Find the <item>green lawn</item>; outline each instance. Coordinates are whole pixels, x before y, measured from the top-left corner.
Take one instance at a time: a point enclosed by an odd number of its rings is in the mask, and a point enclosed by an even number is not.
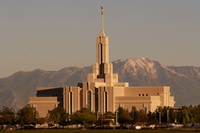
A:
[[[199,130],[189,129],[179,129],[163,130],[75,130],[59,129],[44,129],[42,130],[38,129],[36,130],[23,130],[9,131],[12,133],[134,133],[132,132],[137,133],[172,133],[170,132],[175,133],[191,133],[200,132],[200,128]],[[4,131],[0,131],[0,133],[6,132]]]

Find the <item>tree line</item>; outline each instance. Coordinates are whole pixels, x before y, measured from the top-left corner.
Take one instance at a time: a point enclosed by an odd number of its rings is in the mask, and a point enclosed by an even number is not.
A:
[[[107,112],[103,114],[91,112],[89,108],[82,108],[81,110],[77,111],[71,115],[66,113],[65,109],[58,107],[53,109],[49,111],[46,118],[39,117],[37,110],[29,105],[28,105],[17,111],[11,108],[5,107],[0,111],[0,125],[14,125],[18,124],[22,126],[27,125],[32,125],[48,123],[50,126],[55,124],[59,124],[60,126],[64,126],[72,124],[80,124],[86,127],[92,125],[100,126],[104,125],[117,124],[123,125],[134,124],[160,124],[173,123],[177,123],[185,125],[190,124],[200,124],[200,105],[194,106],[183,106],[179,108],[175,109],[170,107],[159,107],[153,112],[145,112],[145,110],[138,110],[134,107],[130,110],[120,107],[114,112]]]

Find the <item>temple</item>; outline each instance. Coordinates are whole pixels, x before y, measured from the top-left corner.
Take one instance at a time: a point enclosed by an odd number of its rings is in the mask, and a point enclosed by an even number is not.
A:
[[[78,83],[77,86],[53,87],[45,87],[37,88],[37,97],[30,97],[29,102],[30,105],[36,108],[39,113],[40,117],[47,117],[48,111],[53,109],[58,106],[63,107],[69,115],[70,115],[84,107],[88,108],[94,112],[103,114],[109,111],[114,112],[120,107],[126,108],[130,110],[133,106],[137,109],[143,109],[147,112],[151,111],[152,112],[156,110],[159,106],[165,106],[174,107],[175,102],[173,97],[170,92],[170,86],[129,86],[129,83],[125,82],[119,82],[117,73],[113,73],[113,68],[112,63],[109,62],[109,38],[105,35],[104,26],[104,10],[101,6],[101,30],[100,34],[96,39],[96,62],[92,66],[92,73],[89,73],[87,77],[87,82]]]

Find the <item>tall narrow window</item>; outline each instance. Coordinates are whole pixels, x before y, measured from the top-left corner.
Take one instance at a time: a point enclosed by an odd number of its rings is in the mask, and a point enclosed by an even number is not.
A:
[[[97,75],[97,78],[104,78],[105,77],[104,70],[104,47],[102,43],[101,42],[100,40],[100,43],[98,45],[98,56],[99,70],[99,75]],[[101,36],[100,39],[101,40]]]
[[[99,98],[98,93],[98,88],[95,88],[95,112],[96,112],[100,111],[98,109],[98,96]]]
[[[104,108],[105,114],[108,110],[108,92],[103,93],[105,94],[104,101],[104,106],[105,110]]]
[[[71,116],[73,109],[72,110],[73,105],[73,97],[72,92],[69,92],[69,113]]]
[[[101,43],[100,48],[101,53],[100,51],[101,56],[100,54],[101,62],[102,65],[103,61],[103,45]]]
[[[104,70],[103,59],[103,46],[104,45],[100,44],[100,67],[99,72],[100,70],[99,74],[102,76],[104,74]]]
[[[87,106],[91,111],[91,101],[92,103],[91,98],[92,94],[91,96],[91,91],[88,91],[87,94]]]

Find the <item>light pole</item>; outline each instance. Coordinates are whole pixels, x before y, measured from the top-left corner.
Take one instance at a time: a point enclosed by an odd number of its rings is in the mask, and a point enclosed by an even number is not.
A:
[[[132,123],[132,127],[133,125],[135,120],[134,116],[135,118],[134,114],[134,110],[132,110],[132,119],[133,117]]]
[[[116,110],[115,115],[116,115],[115,118],[115,125],[119,124],[118,123],[118,116],[117,118],[118,114],[118,110]]]
[[[167,124],[169,121],[169,110],[167,110]]]
[[[161,112],[159,112],[159,124],[161,127]]]
[[[96,118],[98,121],[99,114],[98,110],[96,113]]]

